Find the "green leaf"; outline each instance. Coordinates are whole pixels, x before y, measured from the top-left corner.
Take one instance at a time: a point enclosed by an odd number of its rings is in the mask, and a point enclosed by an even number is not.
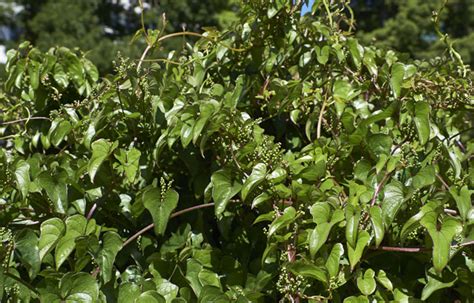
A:
[[[166,303],[166,301],[164,297],[160,295],[157,291],[153,290],[149,290],[142,293],[135,299],[134,303]]]
[[[257,163],[254,167],[251,174],[245,181],[242,187],[241,193],[242,199],[242,200],[246,200],[247,196],[265,179],[267,173],[267,169],[265,164],[261,163]]]
[[[135,283],[134,283],[127,282],[120,285],[119,290],[117,302],[120,303],[124,303],[135,302],[135,300],[141,293],[142,292],[139,285]]]
[[[388,135],[379,133],[381,134],[374,134],[368,137],[367,140],[367,147],[371,153],[373,157],[377,159],[382,155],[390,155],[391,151],[392,143],[393,145],[392,137]]]
[[[349,261],[351,268],[353,271],[355,267],[359,262],[362,256],[364,250],[370,242],[370,235],[367,231],[363,230],[359,232],[356,245],[354,247],[349,244],[350,243],[347,244]]]
[[[349,245],[354,247],[356,246],[358,231],[360,216],[360,210],[356,207],[350,204],[349,203],[346,207],[345,215],[346,219],[346,228],[345,233],[346,239]]]
[[[462,219],[465,221],[467,217],[469,211],[472,207],[471,196],[473,192],[474,191],[467,189],[469,188],[465,185],[459,190],[459,194],[456,187],[452,186],[449,190],[450,193],[453,197],[455,199],[456,205],[458,209]]]
[[[229,170],[221,169],[221,170],[214,172],[211,177],[212,189],[212,197],[214,201],[215,205],[215,215],[220,218],[222,214],[225,210],[229,201],[242,189],[242,185],[235,180],[232,176]]]
[[[139,168],[141,152],[135,148],[131,148],[130,150],[126,151],[122,149],[117,153],[116,152],[115,157],[121,164],[122,169],[127,178],[128,182],[134,182],[136,178]]]
[[[40,81],[40,79],[39,81],[40,75],[39,70],[41,65],[40,63],[32,60],[31,59],[28,63],[28,71],[30,82],[31,87],[35,90],[38,89]]]
[[[433,242],[433,265],[437,272],[441,272],[448,262],[450,257],[450,253],[451,243],[455,235],[459,234],[462,230],[462,226],[460,222],[451,217],[445,217],[440,226],[438,220],[438,213],[434,212],[429,212],[422,218],[420,222],[422,226],[426,228]]]
[[[328,274],[325,268],[324,267],[320,267],[312,263],[308,263],[303,261],[297,261],[293,263],[289,263],[287,266],[289,271],[290,270],[293,274],[297,275],[301,275],[301,276],[310,278],[315,279],[324,283],[328,283]]]
[[[102,242],[103,242],[102,248],[98,255],[97,262],[101,271],[102,278],[104,283],[106,283],[111,280],[112,276],[113,265],[116,257],[118,253],[121,249],[123,243],[121,237],[115,232],[109,231],[104,234]]]
[[[64,298],[64,302],[70,303],[77,302],[86,303],[90,303],[97,302],[99,293],[99,289],[98,285],[93,277],[86,273],[81,272],[77,273],[68,273],[61,279],[60,284],[60,290],[62,298]]]
[[[26,198],[29,192],[30,182],[30,166],[26,161],[22,160],[20,160],[16,165],[15,173],[16,181],[18,185],[18,189],[19,189],[24,199]]]
[[[429,201],[428,203],[422,206],[419,212],[406,221],[402,228],[400,235],[401,240],[403,243],[410,233],[420,226],[420,221],[426,214],[430,212],[434,212],[439,206],[438,202],[434,201]]]
[[[378,247],[382,241],[384,237],[385,231],[383,220],[382,210],[379,206],[374,206],[370,208],[370,217],[372,225],[375,235],[375,246]]]
[[[68,205],[68,187],[66,182],[68,177],[67,173],[65,171],[61,171],[57,174],[53,176],[48,172],[45,171],[38,175],[35,181],[39,187],[45,190],[49,198],[53,203],[55,211],[59,213],[65,213],[67,209]]]
[[[384,196],[382,204],[382,211],[385,227],[388,229],[392,223],[404,201],[403,185],[398,181],[392,181],[384,187]]]
[[[60,267],[73,251],[75,247],[75,242],[77,238],[85,234],[87,223],[86,218],[80,215],[73,215],[75,216],[68,217],[65,222],[66,224],[66,231],[63,237],[60,238],[57,244],[55,251],[55,255],[56,269],[59,269]]]
[[[285,180],[287,176],[287,172],[284,168],[280,167],[277,167],[277,168],[267,175],[267,180],[268,180],[274,184],[279,183]]]
[[[436,181],[435,174],[435,170],[434,166],[430,165],[424,167],[413,177],[413,181],[412,183],[415,188],[418,189],[428,186],[432,184]]]
[[[94,180],[94,178],[99,168],[104,161],[111,155],[114,150],[119,144],[116,142],[111,142],[105,139],[100,139],[95,141],[91,144],[92,152],[92,156],[89,161],[88,168],[88,172],[92,183]]]
[[[341,258],[344,254],[344,248],[342,244],[340,243],[336,243],[333,247],[326,261],[325,265],[328,271],[329,277],[331,278],[336,277],[339,271],[340,261]]]
[[[426,144],[429,139],[430,135],[430,122],[429,118],[430,114],[430,105],[425,102],[416,102],[414,112],[415,115],[414,120],[420,142],[422,145]]]
[[[320,49],[317,45],[316,48],[317,60],[320,64],[325,65],[328,61],[330,53],[330,47],[327,45],[326,45],[321,48]]]
[[[384,286],[387,290],[392,291],[393,291],[393,286],[392,282],[388,278],[384,270],[379,270],[377,275],[376,278],[377,282],[378,282]]]
[[[143,204],[145,208],[149,211],[152,216],[154,224],[154,229],[156,234],[164,234],[170,216],[173,211],[176,207],[178,203],[179,198],[179,194],[172,189],[167,190],[163,196],[161,196],[161,190],[158,188],[151,188],[144,193],[142,197]]]
[[[157,292],[165,298],[166,302],[170,302],[177,297],[179,291],[179,287],[165,279],[158,279],[160,280],[154,282],[157,284],[156,288]]]
[[[368,303],[370,302],[368,298],[365,296],[351,296],[344,299],[343,303]]]
[[[69,83],[69,79],[63,68],[63,66],[59,64],[55,64],[54,69],[54,73],[53,77],[54,79],[59,85],[61,87],[64,89],[68,87]]]
[[[212,271],[205,268],[204,268],[199,271],[199,272],[197,277],[202,286],[210,285],[213,286],[218,287],[220,290],[222,287],[219,276],[218,274]]]
[[[344,211],[340,209],[335,210],[331,215],[331,211],[330,207],[328,203],[317,203],[312,206],[311,211],[313,215],[313,219],[317,225],[312,231],[309,235],[309,242],[310,254],[312,258],[319,250],[325,243],[333,226],[338,223],[344,220]]]
[[[364,52],[364,48],[360,45],[356,39],[350,38],[347,43],[352,59],[357,68],[359,69],[361,68],[361,64]]]
[[[450,288],[454,285],[458,278],[452,273],[444,270],[442,274],[437,273],[434,268],[431,268],[426,272],[427,282],[425,286],[422,291],[421,299],[424,301],[428,299],[434,292],[441,289]]]
[[[72,129],[72,126],[70,122],[65,120],[61,120],[63,121],[53,121],[49,131],[50,142],[54,145],[52,146],[58,147],[66,136],[69,134]]]
[[[364,274],[359,276],[357,279],[357,285],[359,289],[362,293],[363,294],[367,296],[372,294],[375,291],[376,287],[376,283],[374,278],[375,276],[375,272],[371,269],[370,268],[366,270]]]
[[[282,215],[278,217],[270,224],[268,233],[268,237],[270,237],[276,232],[281,229],[285,227],[288,227],[296,218],[296,210],[292,207],[291,206],[286,208],[285,209]]]
[[[40,227],[40,232],[39,244],[38,242],[40,260],[43,260],[46,254],[50,252],[58,242],[63,235],[66,229],[66,226],[62,220],[58,218],[52,218],[43,222]]]
[[[345,102],[351,100],[357,96],[358,96],[360,92],[356,90],[354,90],[351,84],[352,83],[346,82],[348,81],[338,79],[334,82],[333,89],[333,96],[336,101]]]
[[[390,85],[394,94],[395,98],[399,98],[400,96],[401,88],[403,81],[405,73],[405,65],[401,63],[397,62],[392,65],[391,72]]]
[[[222,291],[220,288],[214,286],[208,285],[203,287],[198,299],[198,303],[227,303],[231,301]]]
[[[30,229],[24,229],[18,233],[15,238],[15,248],[20,260],[27,270],[30,278],[34,279],[40,270],[41,264],[38,245],[38,238],[35,232]]]

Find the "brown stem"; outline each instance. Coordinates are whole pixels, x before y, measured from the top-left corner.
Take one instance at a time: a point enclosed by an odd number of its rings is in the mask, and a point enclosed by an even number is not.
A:
[[[431,248],[419,247],[404,247],[384,246],[381,246],[377,247],[372,247],[369,249],[376,250],[388,251],[397,252],[415,253],[429,251],[431,250]],[[474,245],[474,240],[473,240],[462,243],[450,246],[453,248],[459,248]]]
[[[436,174],[436,176],[438,179],[442,184],[445,189],[449,191],[449,186],[446,182],[441,176],[442,175]]]
[[[175,212],[171,214],[170,219],[192,211],[198,209],[211,207],[215,205],[215,203],[208,203],[206,204],[202,204],[194,206]],[[153,229],[154,227],[154,223],[151,223],[133,235],[124,242],[122,247],[124,247],[132,242],[141,235],[149,230]]]
[[[383,178],[376,188],[375,192],[374,193],[373,198],[372,198],[370,206],[374,206],[378,197],[379,194],[385,183],[388,179],[390,175],[390,173],[386,172]]]
[[[92,217],[97,207],[97,203],[94,203],[90,210],[89,211],[86,218],[88,219],[86,220],[90,220]]]
[[[287,254],[288,262],[290,263],[294,263],[296,260],[296,249],[294,245],[292,244],[288,244],[287,247]],[[292,302],[299,303],[300,301],[300,297],[298,293],[293,293],[289,294],[291,301]],[[290,273],[287,274],[291,277],[293,275]]]
[[[47,117],[31,117],[29,118],[23,118],[15,120],[2,122],[0,124],[3,125],[7,125],[14,124],[30,120],[46,120],[51,121],[51,119]]]

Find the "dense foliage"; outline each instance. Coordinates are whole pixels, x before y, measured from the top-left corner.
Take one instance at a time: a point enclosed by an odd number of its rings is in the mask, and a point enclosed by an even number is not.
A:
[[[96,67],[81,54],[60,46],[44,53],[27,43],[8,53],[7,74],[0,100],[2,113],[0,163],[1,250],[0,297],[4,302],[213,302],[319,302],[420,301],[443,302],[456,300],[472,301],[474,277],[474,211],[471,198],[474,183],[472,126],[473,102],[472,76],[446,38],[447,56],[428,63],[404,64],[395,53],[361,45],[350,32],[353,21],[346,16],[347,2],[322,0],[313,5],[313,16],[301,16],[291,1],[252,0],[244,2],[240,21],[233,28],[220,32],[210,28],[203,34],[188,32],[169,34],[153,30],[145,31],[146,49],[140,61],[117,58],[115,75],[100,79]],[[180,52],[147,56],[163,42],[186,35],[200,36],[200,40]]]

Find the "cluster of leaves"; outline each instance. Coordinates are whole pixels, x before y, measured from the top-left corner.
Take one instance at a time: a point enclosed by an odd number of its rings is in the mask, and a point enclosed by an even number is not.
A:
[[[125,58],[117,58],[115,75],[99,80],[94,66],[80,54],[60,47],[43,54],[26,43],[8,53],[7,76],[0,102],[2,113],[0,163],[1,250],[0,293],[1,301],[102,302],[218,302],[333,301],[337,302],[473,300],[474,266],[474,210],[471,198],[474,183],[472,127],[473,93],[472,79],[465,67],[448,57],[429,63],[403,64],[394,53],[363,46],[348,31],[354,22],[346,17],[348,2],[320,0],[313,5],[313,14],[301,17],[292,1],[251,0],[243,3],[240,22],[223,33],[208,29],[194,45],[187,45],[185,53],[171,52],[164,58],[144,60],[146,54],[163,40],[192,33],[163,34],[157,31],[147,32],[148,47],[138,65]]]

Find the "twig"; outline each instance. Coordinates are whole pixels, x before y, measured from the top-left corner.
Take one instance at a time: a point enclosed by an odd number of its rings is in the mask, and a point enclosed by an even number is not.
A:
[[[379,194],[385,183],[388,179],[390,175],[391,174],[387,172],[384,176],[380,183],[377,186],[373,196],[371,202],[370,206],[374,206],[378,197]]]
[[[436,176],[441,183],[442,183],[443,187],[445,187],[445,189],[449,191],[450,187],[449,186],[446,182],[441,176],[442,175],[436,174]]]
[[[90,220],[92,217],[97,207],[97,203],[94,203],[90,210],[89,211],[86,218],[88,219],[86,220]]]
[[[452,209],[444,208],[444,212],[448,214],[456,216],[458,213],[457,211]]]
[[[213,203],[202,204],[194,206],[175,212],[171,214],[170,219],[181,215],[194,210],[211,207],[215,205],[215,203],[211,202]],[[139,231],[129,238],[124,242],[122,247],[124,247],[132,242],[141,235],[149,230],[153,229],[154,227],[154,223],[151,223]]]
[[[137,68],[137,72],[139,71],[144,59],[145,59],[146,56],[148,52],[152,47],[152,45],[147,45],[147,46],[144,51],[138,63]]]
[[[23,118],[15,120],[2,122],[1,121],[1,125],[7,125],[14,124],[30,120],[46,120],[51,121],[51,119],[47,117],[31,117],[29,118]]]
[[[376,250],[388,251],[397,252],[415,253],[429,251],[431,250],[431,248],[419,247],[404,247],[384,246],[381,246],[377,247],[372,247],[369,249]],[[454,245],[451,245],[451,248],[459,248],[474,245],[474,240],[473,240],[465,242]]]
[[[321,128],[324,112],[326,105],[326,101],[324,101],[322,105],[318,120],[317,129],[317,139],[319,139],[321,134]]]
[[[20,278],[12,274],[7,271],[3,273],[5,274],[4,275],[20,283],[26,287],[36,295],[39,296],[39,292],[30,284],[28,282],[24,281]]]

